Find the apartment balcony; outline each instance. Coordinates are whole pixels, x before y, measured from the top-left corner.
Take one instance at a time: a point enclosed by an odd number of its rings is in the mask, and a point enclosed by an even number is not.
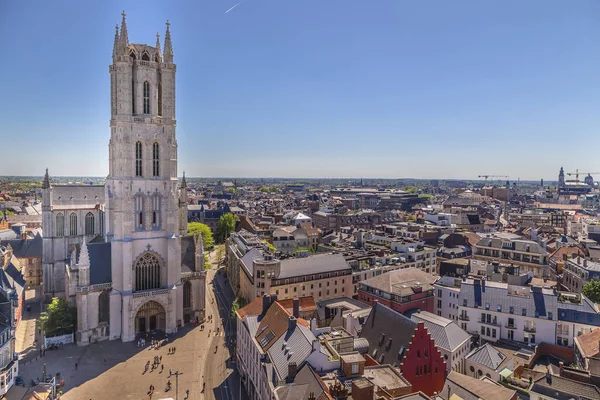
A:
[[[498,322],[494,320],[490,321],[479,319],[481,320],[478,320],[479,323],[494,326],[500,326],[500,324],[496,323]]]
[[[509,323],[505,323],[505,327],[509,329],[517,329],[516,324],[512,323],[513,324]]]
[[[523,329],[524,329],[525,332],[535,333],[536,331],[536,327],[534,326],[529,325],[525,325]]]
[[[470,319],[468,315],[466,314],[462,314],[458,316],[459,320],[465,321],[469,321]]]

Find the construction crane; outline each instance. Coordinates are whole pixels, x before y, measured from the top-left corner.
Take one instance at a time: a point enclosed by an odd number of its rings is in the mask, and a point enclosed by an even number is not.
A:
[[[484,178],[485,182],[487,182],[488,178],[507,178],[510,176],[500,175],[480,175],[477,177],[482,178]]]
[[[589,175],[596,174],[600,174],[600,172],[580,172],[578,168],[574,171],[576,172],[566,173],[566,175],[571,176],[575,175],[575,180],[574,182],[578,183],[580,182],[579,178],[579,174],[581,174],[585,175],[585,174]]]

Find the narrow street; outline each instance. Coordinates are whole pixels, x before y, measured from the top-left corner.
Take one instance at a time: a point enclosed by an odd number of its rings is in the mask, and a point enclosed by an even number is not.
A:
[[[205,398],[222,400],[247,399],[247,395],[243,391],[235,363],[235,357],[233,343],[236,334],[231,315],[231,306],[235,297],[233,292],[227,283],[223,273],[217,273],[217,260],[209,257],[214,268],[207,271],[207,315],[213,315],[213,321],[205,326],[205,330],[211,329],[210,343],[204,366],[206,387]],[[215,336],[215,329],[219,325],[219,334]],[[213,256],[218,252],[214,251],[210,255]]]

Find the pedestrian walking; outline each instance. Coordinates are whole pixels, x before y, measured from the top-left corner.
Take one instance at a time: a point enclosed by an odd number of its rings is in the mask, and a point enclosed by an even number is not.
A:
[[[162,354],[159,359],[160,362],[162,362]]]
[[[106,362],[107,360],[105,356],[103,359],[103,364],[106,365]]]
[[[162,373],[164,369],[164,364],[161,364],[161,369],[160,373]]]
[[[78,367],[78,362],[75,362],[75,368],[77,371]]]

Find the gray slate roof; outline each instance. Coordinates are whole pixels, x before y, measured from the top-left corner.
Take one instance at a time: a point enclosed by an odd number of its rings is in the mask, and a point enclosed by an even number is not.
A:
[[[414,332],[418,324],[405,316],[380,303],[376,303],[373,307],[366,322],[363,327],[359,337],[368,340],[369,346],[368,354],[381,364],[389,364],[398,366],[402,360],[412,338]],[[379,344],[382,334],[385,335],[382,344]],[[389,339],[393,340],[388,350]],[[376,356],[373,357],[374,350],[377,350]],[[384,357],[380,361],[381,354]]]
[[[181,238],[181,259],[182,261],[181,272],[195,272],[195,255],[196,247],[195,240],[193,236],[187,236]]]
[[[465,358],[473,362],[477,363],[493,370],[496,370],[504,360],[506,357],[503,353],[496,349],[490,344],[486,342],[486,344],[474,350],[468,354]]]
[[[275,277],[278,279],[283,279],[292,277],[312,274],[346,270],[351,270],[350,266],[346,261],[342,254],[319,254],[301,258],[286,259],[281,261],[281,267],[279,276]]]
[[[102,243],[87,244],[90,262],[90,285],[108,283],[112,282],[111,259],[111,242],[104,242]]]
[[[285,380],[288,375],[288,364],[294,361],[299,368],[312,352],[312,345],[313,341],[317,340],[313,333],[307,328],[298,323],[295,328],[290,334],[289,331],[279,337],[275,343],[271,346],[267,352],[272,363],[279,380]]]
[[[276,390],[276,395],[279,400],[290,400],[307,399],[310,393],[314,394],[316,399],[318,399],[324,391],[318,379],[308,363],[299,370],[294,379],[293,383],[278,387]]]
[[[569,400],[573,399],[577,400],[600,399],[600,389],[593,385],[580,382],[558,376],[552,376],[550,381],[544,376],[535,381],[531,391],[553,399],[562,400]]]
[[[10,244],[13,250],[13,254],[18,258],[28,258],[26,257],[41,258],[42,256],[42,249],[43,239],[40,233],[38,232],[33,239],[24,240],[22,239],[6,240],[2,240],[1,244],[5,246]]]
[[[424,311],[411,315],[411,319],[416,322],[423,322],[437,346],[452,352],[459,348],[463,343],[471,337],[468,333],[461,329],[456,323],[449,319]]]

